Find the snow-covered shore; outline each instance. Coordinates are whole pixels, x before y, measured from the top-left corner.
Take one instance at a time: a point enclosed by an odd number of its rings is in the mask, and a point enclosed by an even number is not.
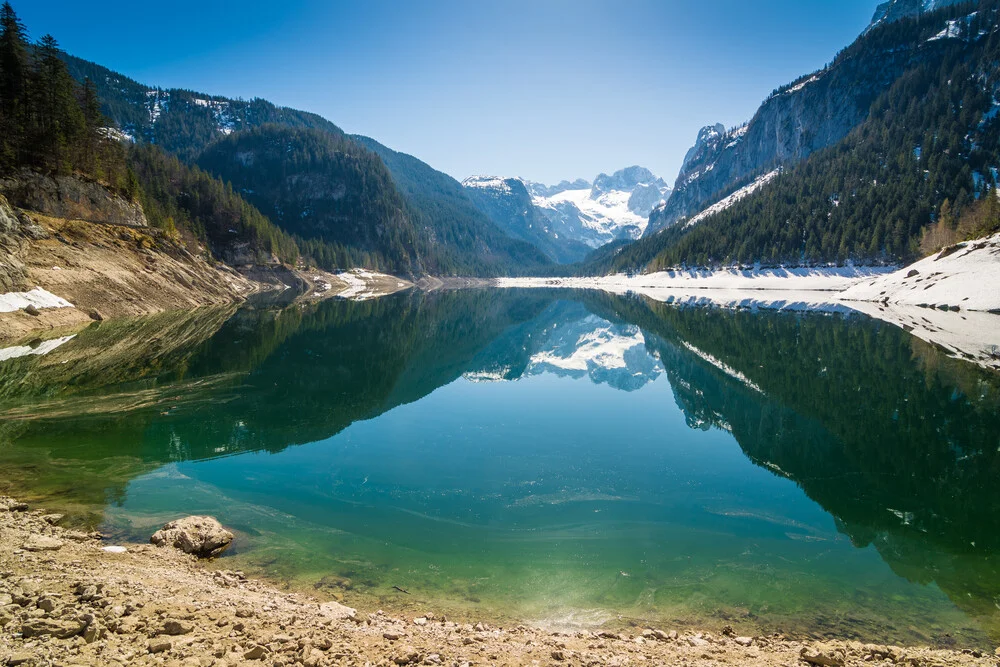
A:
[[[840,292],[865,279],[876,279],[892,272],[892,267],[841,267],[753,269],[742,270],[738,269],[668,271],[637,275],[618,274],[597,277],[535,278],[501,278],[494,282],[498,287],[515,288],[547,287],[577,289],[598,289],[615,293],[639,292],[644,293],[648,290],[696,289],[701,290],[744,290],[761,291],[776,290],[798,292],[811,291]]]
[[[839,295],[841,300],[883,302],[911,306],[924,306],[979,311],[1000,311],[1000,233],[989,237],[958,244],[934,254],[889,275],[859,282]]]
[[[1000,311],[1000,234],[964,243],[900,269],[865,267],[798,268],[787,269],[670,271],[636,276],[616,275],[597,277],[545,278],[507,278],[495,280],[495,286],[506,288],[541,288],[594,289],[616,294],[639,294],[660,302],[687,305],[708,305],[731,308],[834,312],[859,312],[905,329],[917,337],[943,348],[949,355],[1000,371],[1000,315],[993,314]]]

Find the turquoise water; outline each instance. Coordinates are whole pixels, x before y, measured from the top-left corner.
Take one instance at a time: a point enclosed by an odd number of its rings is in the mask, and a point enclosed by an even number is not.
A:
[[[364,608],[432,609],[469,617],[528,621],[553,627],[664,623],[943,645],[986,646],[1000,639],[1000,488],[1000,378],[937,351],[900,330],[859,316],[765,313],[674,307],[648,301],[591,294],[479,290],[278,308],[268,305],[107,324],[87,330],[48,355],[0,362],[0,462],[8,490],[102,526],[114,539],[144,540],[163,521],[188,513],[210,513],[237,531],[237,541],[220,566],[244,569]]]

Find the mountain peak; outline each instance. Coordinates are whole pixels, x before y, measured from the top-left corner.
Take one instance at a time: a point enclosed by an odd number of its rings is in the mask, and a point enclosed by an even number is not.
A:
[[[908,18],[913,17],[945,7],[965,2],[967,0],[886,0],[878,5],[866,32],[883,23],[889,23]]]

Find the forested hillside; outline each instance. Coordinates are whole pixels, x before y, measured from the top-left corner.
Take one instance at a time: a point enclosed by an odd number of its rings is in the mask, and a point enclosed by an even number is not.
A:
[[[324,268],[369,267],[391,272],[478,275],[501,275],[543,270],[550,262],[542,252],[530,244],[508,236],[470,204],[457,182],[413,157],[393,151],[366,137],[346,137],[337,126],[315,114],[277,106],[263,99],[236,100],[177,89],[165,90],[147,86],[99,65],[61,53],[76,80],[92,79],[103,109],[124,141],[155,144],[180,159],[183,164],[197,164],[217,177],[233,181],[237,194],[252,202],[277,226],[294,237],[301,254]],[[277,150],[275,146],[286,139],[296,146],[290,153]],[[259,155],[257,162],[244,164],[236,153]]]
[[[749,264],[810,264],[851,261],[873,265],[909,261],[928,250],[927,238],[932,222],[942,238],[955,237],[945,231],[984,234],[997,228],[994,199],[1000,152],[1000,35],[997,0],[985,0],[978,5],[966,4],[875,27],[847,49],[845,57],[905,51],[912,53],[908,68],[871,106],[867,119],[840,141],[787,168],[766,186],[721,212],[690,226],[682,221],[627,248],[593,271],[652,270],[678,266]]]
[[[57,41],[48,34],[34,44],[29,43],[27,31],[8,2],[0,8],[0,173],[7,174],[24,168],[59,174],[82,172],[130,196],[135,194],[136,185],[128,170],[124,152],[119,144],[102,135],[98,130],[105,124],[94,85],[88,80],[79,86],[69,74],[61,59]]]
[[[378,155],[390,171],[395,182],[410,203],[418,226],[428,235],[431,245],[439,250],[437,261],[445,273],[471,273],[477,275],[507,275],[542,269],[551,265],[550,259],[535,245],[507,235],[491,220],[477,208],[459,182],[412,156],[392,150],[368,137],[352,136],[353,139]]]
[[[277,106],[263,99],[242,100],[208,95],[181,89],[163,89],[147,86],[102,66],[60,52],[72,77],[79,81],[92,80],[105,114],[125,136],[139,142],[154,143],[188,162],[192,161],[213,141],[230,133],[274,123],[297,128],[318,129],[335,133],[342,133],[338,126],[315,114]]]

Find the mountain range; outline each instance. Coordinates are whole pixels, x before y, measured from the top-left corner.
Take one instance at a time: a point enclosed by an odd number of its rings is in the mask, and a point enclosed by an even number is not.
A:
[[[348,135],[326,118],[259,99],[245,100],[145,85],[101,66],[55,50],[54,43],[23,46],[37,62],[59,55],[69,76],[80,84],[75,96],[98,102],[104,118],[100,158],[75,134],[73,152],[65,153],[66,137],[48,137],[41,143],[54,157],[39,161],[37,150],[19,149],[38,164],[4,163],[4,193],[16,207],[26,196],[19,168],[66,170],[109,185],[120,195],[141,202],[153,224],[215,258],[232,263],[296,263],[337,270],[360,266],[410,276],[635,272],[685,266],[830,264],[835,263],[896,264],[932,250],[929,238],[959,240],[1000,229],[994,196],[1000,159],[1000,51],[999,0],[891,0],[878,6],[866,31],[822,68],[775,89],[746,123],[730,128],[715,123],[700,129],[672,185],[640,165],[552,186],[510,177],[473,176],[461,183],[418,159],[359,135]],[[65,110],[67,123],[97,122],[96,112],[85,107]],[[33,147],[36,140],[28,127],[17,146]],[[67,87],[57,75],[44,85]]]
[[[499,227],[508,233],[538,246],[558,263],[581,261],[593,250],[619,239],[635,240],[641,236],[654,207],[669,198],[671,190],[664,180],[643,167],[632,166],[610,174],[599,174],[592,182],[581,179],[567,181],[551,186],[522,179],[487,176],[475,176],[465,179],[462,183],[473,202]]]

